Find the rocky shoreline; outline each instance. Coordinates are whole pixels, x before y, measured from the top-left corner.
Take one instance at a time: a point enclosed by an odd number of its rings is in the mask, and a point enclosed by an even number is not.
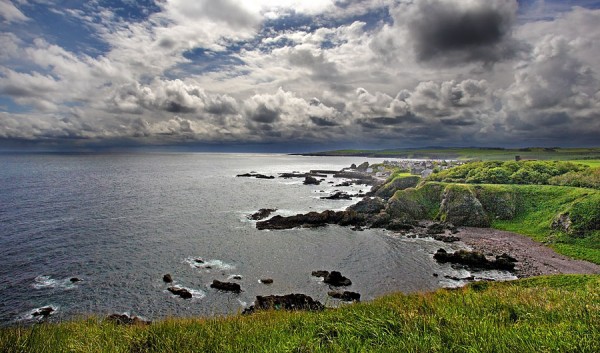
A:
[[[398,233],[409,238],[428,237],[444,242],[461,242],[468,250],[459,254],[444,254],[442,249],[433,257],[440,262],[452,262],[454,266],[506,270],[521,278],[540,275],[569,273],[592,274],[600,273],[600,266],[584,261],[574,260],[558,254],[550,248],[519,234],[501,231],[489,228],[491,216],[502,219],[509,219],[514,216],[515,211],[511,204],[511,195],[502,194],[484,197],[452,186],[429,185],[426,191],[428,200],[423,200],[423,195],[415,195],[415,189],[422,180],[416,176],[393,178],[384,182],[368,173],[368,165],[354,166],[338,172],[332,171],[326,172],[337,176],[351,179],[350,183],[363,183],[368,180],[372,188],[359,202],[342,211],[311,212],[285,217],[277,215],[270,218],[264,217],[256,222],[256,228],[260,230],[277,230],[295,228],[310,228],[327,226],[332,224],[351,227],[358,231],[368,228],[381,228]],[[428,202],[439,203],[438,221],[432,221],[427,209],[422,205]],[[285,177],[302,177],[315,179],[316,170],[309,173],[284,173]]]

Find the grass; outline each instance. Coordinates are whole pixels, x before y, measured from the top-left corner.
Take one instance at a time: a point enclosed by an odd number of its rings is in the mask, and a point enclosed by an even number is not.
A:
[[[518,202],[516,216],[509,220],[495,220],[491,223],[493,228],[509,231],[529,236],[535,240],[547,244],[558,252],[568,256],[600,264],[600,231],[596,230],[586,231],[584,236],[572,236],[552,229],[551,224],[558,213],[569,211],[573,212],[573,205],[577,205],[589,198],[593,202],[600,197],[598,191],[590,189],[568,187],[533,185],[492,185],[487,187],[514,191],[517,195]]]
[[[351,305],[318,313],[296,312],[265,312],[250,316],[236,316],[221,318],[167,319],[148,326],[119,326],[96,319],[91,319],[55,324],[42,324],[27,328],[7,328],[0,330],[0,351],[8,353],[17,352],[305,352],[595,352],[600,351],[600,275],[563,275],[499,283],[476,283],[461,289],[406,295],[399,293],[383,297],[367,303]]]
[[[593,168],[599,168],[600,166],[600,159],[591,159],[589,160],[571,160],[571,162],[576,163],[583,164]]]
[[[440,148],[406,149],[370,150],[339,150],[314,153],[310,155],[356,156],[391,158],[420,158],[443,159],[476,160],[500,160],[505,161],[510,160],[514,160],[516,155],[518,155],[525,159],[556,160],[579,160],[600,159],[600,148],[527,148],[515,149],[493,148]]]

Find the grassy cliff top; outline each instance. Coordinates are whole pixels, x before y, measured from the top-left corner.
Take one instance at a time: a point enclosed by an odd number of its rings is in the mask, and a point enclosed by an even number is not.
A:
[[[121,326],[93,318],[57,324],[43,324],[27,328],[0,329],[0,352],[249,352],[599,352],[600,346],[600,275],[562,275],[500,283],[480,282],[461,289],[441,290],[431,293],[404,295],[400,293],[386,296],[369,303],[356,304],[337,309],[314,313],[302,312],[263,312],[251,316],[199,319],[169,319],[146,326]]]
[[[443,159],[452,159],[469,160],[473,159],[482,160],[514,160],[517,155],[525,159],[564,160],[595,160],[596,163],[600,164],[600,147],[588,148],[537,148],[517,148],[513,149],[497,148],[440,148],[406,149],[366,150],[339,150],[310,153],[310,155],[353,156],[392,158],[420,158]]]

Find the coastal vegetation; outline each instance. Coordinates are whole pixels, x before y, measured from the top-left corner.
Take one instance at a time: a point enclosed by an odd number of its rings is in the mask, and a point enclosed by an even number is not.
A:
[[[485,162],[474,162],[437,172],[429,176],[427,180],[460,183],[517,184],[537,184],[600,188],[600,168],[592,168],[583,164],[561,161],[487,161]]]
[[[29,327],[13,327],[0,330],[0,351],[8,353],[27,352],[286,352],[534,352],[599,352],[600,346],[600,275],[561,275],[533,278],[509,282],[481,282],[453,290],[441,289],[431,293],[402,294],[398,293],[385,296],[370,302],[348,305],[338,309],[328,309],[318,312],[295,312],[265,311],[250,315],[206,318],[171,318],[150,324],[122,325],[95,317],[54,324],[39,324]]]
[[[592,148],[545,148],[539,147],[517,148],[452,148],[431,147],[427,148],[405,148],[378,150],[338,150],[312,153],[308,155],[339,156],[353,156],[370,157],[393,158],[416,158],[474,160],[493,160],[500,161],[515,160],[515,156],[519,156],[524,159],[553,160],[580,160],[584,161],[591,160],[600,160],[600,148],[596,147]]]
[[[435,219],[468,226],[490,227],[514,232],[529,236],[552,247],[559,253],[600,264],[600,191],[582,188],[542,185],[522,185],[458,184],[434,182],[425,182],[417,187],[397,191],[388,203],[388,212],[397,218],[412,219]]]

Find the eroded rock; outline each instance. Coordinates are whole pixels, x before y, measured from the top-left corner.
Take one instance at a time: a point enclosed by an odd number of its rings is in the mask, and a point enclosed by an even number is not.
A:
[[[213,280],[212,284],[209,287],[223,291],[228,291],[238,293],[242,292],[241,291],[241,287],[239,284],[230,282],[224,282],[217,280]]]
[[[289,294],[281,296],[277,295],[263,296],[257,296],[254,305],[251,306],[243,311],[243,314],[250,314],[258,310],[284,310],[293,311],[297,310],[320,311],[325,308],[323,304],[304,294]]]

